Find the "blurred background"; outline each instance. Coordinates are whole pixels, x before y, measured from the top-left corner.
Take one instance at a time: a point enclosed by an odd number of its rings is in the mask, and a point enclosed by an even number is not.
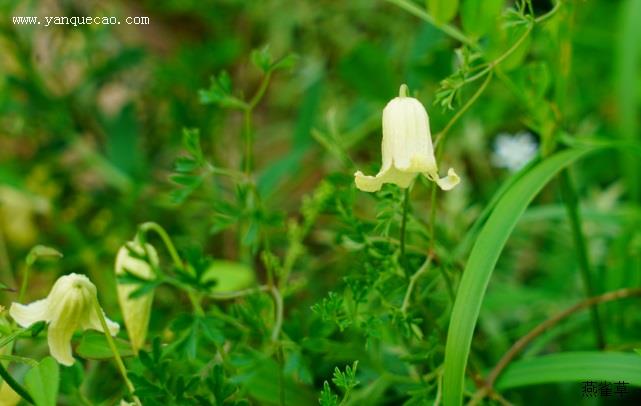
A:
[[[460,66],[459,44],[435,28],[390,2],[369,0],[329,1],[156,0],[152,1],[28,0],[0,3],[0,282],[15,288],[25,256],[35,243],[55,247],[64,254],[64,260],[37,265],[27,296],[29,301],[42,297],[59,274],[74,272],[88,274],[98,287],[106,311],[118,320],[113,265],[118,248],[135,235],[137,224],[154,220],[166,228],[181,248],[195,246],[216,259],[241,260],[233,203],[237,190],[230,179],[206,176],[194,189],[171,181],[176,159],[184,154],[183,129],[198,129],[205,159],[217,167],[242,170],[243,114],[208,102],[205,95],[213,77],[226,70],[231,78],[233,95],[249,98],[261,84],[262,72],[252,63],[251,50],[268,48],[275,59],[295,54],[297,63],[276,73],[253,114],[255,145],[254,175],[262,201],[261,234],[270,240],[276,255],[285,252],[287,222],[300,218],[301,200],[326,179],[350,207],[351,223],[336,203],[322,213],[305,241],[306,251],[295,267],[301,288],[288,299],[285,328],[295,341],[302,342],[318,318],[309,307],[346,283],[343,277],[364,272],[352,229],[375,233],[382,228],[380,202],[400,201],[398,196],[376,197],[356,192],[351,183],[355,169],[374,174],[380,166],[381,110],[403,82],[428,107],[433,134],[443,127],[478,88],[464,87],[449,110],[434,102],[440,83]],[[638,139],[641,92],[641,24],[630,16],[634,1],[572,1],[567,1],[557,16],[539,27],[505,63],[477,101],[451,129],[445,142],[441,172],[453,166],[464,181],[454,192],[440,195],[437,228],[442,251],[453,250],[502,182],[521,165],[501,162],[499,137],[526,133],[525,144],[546,147],[541,135],[552,120],[563,131],[576,136]],[[564,211],[555,188],[548,188],[524,216],[499,263],[484,306],[474,347],[479,364],[494,362],[514,340],[544,318],[584,297]],[[610,151],[573,170],[584,205],[590,257],[598,273],[597,292],[641,284],[640,174],[636,163]],[[33,26],[12,24],[11,16],[65,16],[146,16],[150,25]],[[617,304],[605,309],[610,346],[639,346],[640,338],[638,307]],[[307,359],[306,373],[291,373],[313,393],[319,391],[335,365],[353,361],[348,350],[333,353],[330,345]],[[574,318],[540,345],[548,350],[575,349],[591,345],[591,336],[576,334],[589,323],[587,313]],[[447,290],[441,286],[424,305],[434,320],[422,320],[425,333],[437,347],[444,345],[430,322],[447,329]],[[428,220],[430,189],[418,184],[412,195],[416,231]],[[362,346],[371,337],[358,330],[345,333],[333,330],[326,335],[337,345],[348,342],[368,354],[385,350]],[[178,294],[160,290],[152,319],[152,331],[165,329],[164,311],[171,312]],[[524,390],[513,396],[579,398],[579,386],[551,385],[543,395]],[[403,386],[380,391],[381,404],[400,404],[408,398]],[[504,50],[515,38],[507,29],[488,43]],[[534,0],[535,14],[544,14],[554,6],[549,0]],[[393,301],[405,291],[392,280],[386,286]],[[0,291],[0,303],[8,307],[16,293]],[[266,279],[260,260],[252,261],[258,280]],[[424,237],[411,238],[419,252],[427,247]]]

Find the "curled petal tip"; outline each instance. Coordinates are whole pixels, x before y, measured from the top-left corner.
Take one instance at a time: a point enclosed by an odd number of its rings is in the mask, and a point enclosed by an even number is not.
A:
[[[361,171],[358,171],[354,174],[355,178],[355,183],[357,188],[362,191],[367,192],[375,192],[381,189],[382,184],[381,180],[376,177],[364,175]]]
[[[435,180],[439,187],[443,190],[447,191],[452,189],[460,183],[460,178],[455,172],[453,168],[449,168],[448,172],[446,177],[440,178],[436,177]]]

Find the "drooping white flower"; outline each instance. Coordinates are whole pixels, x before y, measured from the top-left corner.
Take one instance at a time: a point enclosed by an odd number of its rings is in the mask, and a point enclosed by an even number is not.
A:
[[[512,172],[516,172],[524,166],[535,157],[537,150],[537,143],[533,136],[527,132],[520,132],[512,136],[506,133],[502,133],[497,136],[494,142],[494,151],[492,157],[492,161],[495,166],[507,169]]]
[[[359,171],[355,172],[355,182],[358,189],[367,192],[379,191],[383,183],[393,183],[402,188],[408,188],[418,174],[422,174],[432,181],[436,182],[441,189],[449,190],[456,186],[460,180],[459,176],[450,168],[446,177],[439,178],[431,136],[428,115],[423,105],[417,99],[407,96],[407,85],[402,85],[399,92],[399,96],[391,100],[383,110],[382,123],[382,168],[376,176],[368,176]]]
[[[136,352],[144,346],[147,333],[153,299],[153,291],[135,298],[130,298],[130,295],[139,287],[135,284],[130,284],[118,283],[117,290],[119,302],[123,315],[124,321],[134,352]],[[149,280],[153,279],[155,275],[152,267],[157,267],[159,262],[158,255],[154,247],[149,244],[145,244],[146,252],[141,243],[133,241],[126,246],[121,247],[117,255],[115,266],[115,272],[117,276],[123,275],[128,272],[139,278]],[[148,262],[142,259],[145,254],[149,255]]]
[[[9,314],[21,327],[28,327],[37,322],[42,321],[49,323],[48,332],[48,343],[51,355],[61,364],[69,366],[75,362],[71,351],[71,339],[74,331],[90,329],[104,332],[94,302],[97,302],[97,294],[95,285],[85,276],[73,273],[62,276],[56,280],[48,296],[44,299],[33,302],[27,305],[12,303]],[[119,330],[119,325],[105,317],[110,335],[116,335]]]

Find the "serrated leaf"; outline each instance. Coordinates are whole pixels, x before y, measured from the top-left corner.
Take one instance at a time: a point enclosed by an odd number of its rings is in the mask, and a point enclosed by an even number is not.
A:
[[[338,396],[332,393],[329,383],[325,380],[322,390],[320,394],[319,403],[322,406],[338,406]]]
[[[183,128],[182,137],[182,143],[185,149],[199,162],[203,161],[203,156],[201,148],[200,139],[200,133],[198,129]]]

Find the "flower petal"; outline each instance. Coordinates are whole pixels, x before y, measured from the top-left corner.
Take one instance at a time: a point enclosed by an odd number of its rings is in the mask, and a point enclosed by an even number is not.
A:
[[[425,176],[429,179],[437,183],[437,184],[442,190],[447,191],[452,189],[460,183],[460,178],[455,172],[453,168],[450,168],[446,177],[440,178],[437,172],[426,173]]]
[[[49,321],[49,304],[46,298],[31,303],[27,305],[23,305],[15,302],[11,304],[10,313],[11,317],[22,327],[28,327],[39,321]]]
[[[65,323],[61,324],[53,321],[48,330],[48,343],[51,355],[61,364],[67,366],[73,365],[74,361],[71,349],[71,338],[74,332],[74,328],[69,328]]]
[[[92,310],[91,314],[88,320],[80,326],[83,330],[90,329],[96,330],[104,333],[100,320],[96,311]],[[105,318],[109,332],[113,336],[117,335],[120,329],[120,325],[117,323],[107,318],[104,311],[100,310]]]
[[[385,183],[393,183],[402,188],[408,188],[416,176],[416,173],[403,172],[398,170],[392,166],[386,170],[383,170],[374,177],[365,175],[360,171],[355,172],[355,182],[358,189],[367,192],[375,192],[381,189],[382,185]]]

